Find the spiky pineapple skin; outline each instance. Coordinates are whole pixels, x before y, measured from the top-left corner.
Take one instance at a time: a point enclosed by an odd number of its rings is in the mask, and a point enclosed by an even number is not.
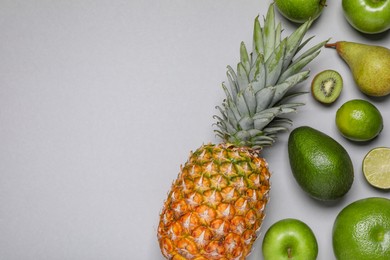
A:
[[[255,150],[245,147],[239,147],[229,144],[208,144],[202,146],[190,155],[173,184],[161,212],[158,230],[158,239],[162,253],[167,259],[245,259],[249,253],[265,216],[265,207],[269,199],[270,181],[269,183],[270,174],[267,163],[263,158],[259,157]]]

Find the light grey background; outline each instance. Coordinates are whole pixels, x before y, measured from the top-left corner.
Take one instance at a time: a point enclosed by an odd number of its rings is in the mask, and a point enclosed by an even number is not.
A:
[[[239,43],[244,40],[251,47],[253,19],[258,15],[264,16],[271,1],[249,0],[166,0],[155,1],[83,0],[54,1],[45,0],[0,0],[0,259],[13,260],[158,259],[162,259],[156,237],[159,213],[170,186],[190,152],[204,143],[219,142],[213,132],[215,108],[223,98],[221,83],[226,80],[225,73],[227,64],[235,66],[239,57]],[[390,99],[386,98],[373,100],[360,93],[356,88],[349,70],[333,49],[324,49],[319,57],[310,65],[311,76],[301,87],[308,89],[313,75],[325,69],[336,69],[344,76],[345,86],[340,99],[332,106],[326,107],[314,101],[309,94],[300,98],[305,104],[294,117],[294,126],[309,125],[330,135],[342,144],[349,152],[354,164],[356,175],[352,189],[342,200],[330,205],[312,200],[298,187],[289,170],[286,145],[288,133],[284,133],[273,147],[264,151],[272,172],[271,200],[267,208],[267,216],[262,228],[262,234],[276,221],[285,218],[297,218],[307,223],[315,232],[319,245],[319,260],[334,259],[331,243],[332,224],[338,212],[347,204],[357,199],[372,196],[390,197],[390,193],[376,190],[367,185],[361,171],[361,162],[367,151],[376,146],[390,146]],[[368,144],[356,144],[343,139],[336,130],[334,120],[336,110],[343,102],[355,98],[369,99],[380,109],[385,120],[384,130],[378,138]],[[310,30],[307,36],[316,35],[311,44],[327,39],[354,41],[390,47],[390,33],[368,37],[352,29],[344,20],[339,1],[328,1],[328,6]],[[258,240],[249,259],[261,259],[261,236]],[[277,14],[285,29],[284,37],[297,27]]]

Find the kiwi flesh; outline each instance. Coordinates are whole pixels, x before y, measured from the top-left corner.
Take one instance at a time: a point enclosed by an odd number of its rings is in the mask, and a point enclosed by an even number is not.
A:
[[[341,76],[337,71],[333,70],[324,70],[315,76],[312,81],[311,88],[311,92],[314,98],[318,101],[325,104],[331,104],[339,97],[343,87],[343,80]]]

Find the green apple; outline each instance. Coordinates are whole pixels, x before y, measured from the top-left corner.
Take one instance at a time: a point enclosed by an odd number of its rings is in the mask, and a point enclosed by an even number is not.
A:
[[[374,34],[386,31],[386,30],[390,29],[390,0],[342,0],[342,6],[345,18],[354,28],[361,32],[369,34]]]
[[[298,23],[303,23],[309,19],[315,20],[319,17],[322,12],[323,8],[326,4],[326,0],[275,0],[275,3],[280,13],[286,18],[291,21]]]
[[[299,260],[315,260],[318,254],[318,246],[316,238],[313,232],[308,225],[301,221],[296,219],[289,218],[278,221],[269,228],[265,234],[262,246],[262,252],[265,260],[286,260],[290,259]]]

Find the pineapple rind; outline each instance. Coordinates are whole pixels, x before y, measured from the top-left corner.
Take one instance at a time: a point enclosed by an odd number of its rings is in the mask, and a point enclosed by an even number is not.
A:
[[[173,184],[160,216],[160,221],[158,229],[158,237],[162,253],[168,259],[198,259],[244,259],[249,254],[265,215],[264,208],[269,199],[270,175],[266,161],[258,156],[255,150],[234,146],[230,144],[208,144],[201,147],[191,154],[186,163],[181,167],[181,171]]]

